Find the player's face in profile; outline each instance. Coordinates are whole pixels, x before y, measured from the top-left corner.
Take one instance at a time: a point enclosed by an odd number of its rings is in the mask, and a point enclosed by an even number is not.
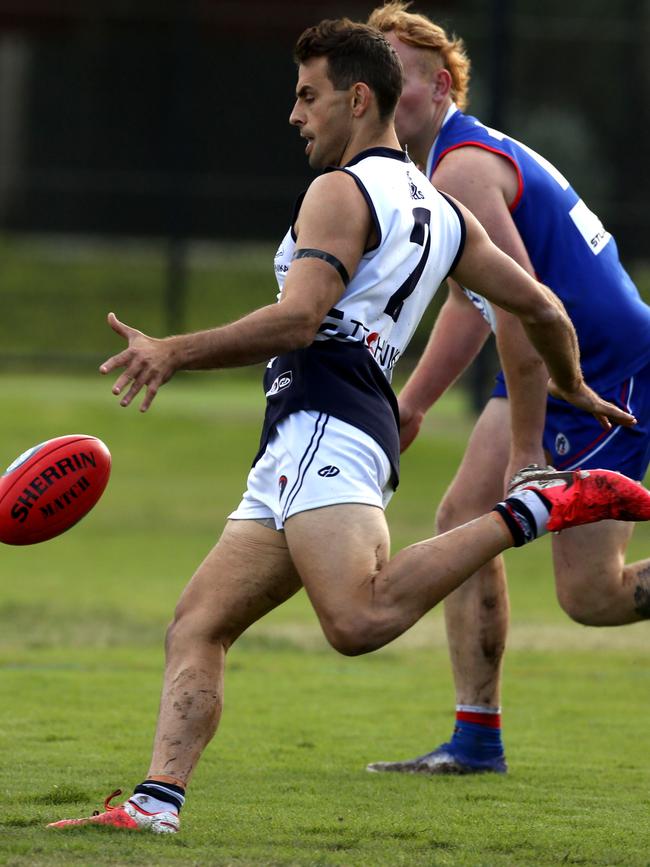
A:
[[[295,105],[288,121],[299,128],[300,133],[307,141],[305,152],[312,168],[320,169],[332,165],[338,165],[349,140],[351,128],[351,90],[336,90],[327,75],[327,57],[311,58],[299,66]]]
[[[388,42],[392,45],[402,62],[404,73],[404,86],[396,109],[395,124],[397,134],[402,146],[409,145],[413,146],[421,136],[426,134],[434,111],[434,105],[432,101],[433,87],[433,77],[426,64],[426,52],[403,42],[392,32],[384,34]]]

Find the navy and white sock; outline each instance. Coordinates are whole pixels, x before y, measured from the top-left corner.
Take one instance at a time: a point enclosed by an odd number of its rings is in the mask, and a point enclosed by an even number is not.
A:
[[[508,497],[502,502],[496,505],[493,510],[500,514],[512,535],[515,547],[519,547],[547,533],[547,527],[551,506],[548,500],[539,492],[529,489],[525,489],[517,494]]]
[[[136,787],[133,795],[129,800],[135,803],[145,811],[151,813],[170,811],[178,814],[183,806],[185,799],[184,789],[175,785],[147,779]]]

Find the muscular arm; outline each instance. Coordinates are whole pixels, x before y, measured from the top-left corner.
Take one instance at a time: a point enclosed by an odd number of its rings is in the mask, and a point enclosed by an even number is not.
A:
[[[601,398],[585,384],[580,367],[578,343],[575,331],[559,299],[548,289],[534,279],[512,259],[493,244],[477,219],[463,206],[457,203],[466,222],[467,237],[464,251],[453,275],[461,284],[483,295],[495,304],[518,317],[529,339],[544,361],[554,381],[554,391],[558,396],[580,408],[595,415],[605,427],[611,426],[609,419],[622,424],[635,424],[634,418]]]
[[[108,323],[129,342],[127,349],[107,360],[99,369],[103,374],[124,367],[113,388],[113,393],[119,396],[130,381],[131,386],[120,402],[126,407],[143,387],[147,392],[140,407],[143,412],[149,407],[161,385],[180,369],[211,369],[252,364],[311,343],[325,315],[343,294],[345,288],[341,276],[333,266],[319,259],[305,258],[292,262],[286,277],[280,302],[256,310],[233,323],[208,330],[160,339],[154,339],[120,322],[111,313]],[[326,251],[341,261],[349,274],[353,274],[365,249],[371,228],[371,220],[368,208],[353,179],[343,172],[332,172],[315,179],[302,202],[297,228],[297,248],[310,247]]]
[[[305,258],[293,261],[286,276],[280,302],[257,310],[230,325],[173,339],[179,347],[181,368],[189,369],[239,366],[265,360],[274,355],[311,344],[326,314],[342,295],[345,287],[340,276],[333,266],[319,259]],[[340,260],[350,275],[356,270],[370,231],[370,213],[354,181],[343,172],[333,172],[318,178],[311,185],[303,201],[296,229],[297,235],[296,249],[314,248],[326,251]]]
[[[457,379],[474,360],[490,333],[490,328],[478,311],[453,280],[449,280],[449,293],[437,317],[427,345],[416,367],[399,395],[401,449],[405,450],[416,437],[426,412]]]
[[[442,160],[432,179],[435,185],[460,201],[476,216],[495,245],[506,253],[530,275],[534,277],[534,270],[524,245],[510,214],[509,206],[518,192],[518,179],[514,168],[506,158],[477,147],[464,147],[451,152]],[[511,465],[517,468],[533,462],[543,462],[542,440],[547,396],[548,372],[542,359],[531,343],[520,320],[502,308],[495,307],[497,345],[507,384],[512,428]]]
[[[489,237],[478,221],[468,210],[458,203],[464,217],[467,229],[467,237],[464,251],[453,273],[454,278],[463,285],[483,295],[493,303],[518,317],[530,341],[545,361],[553,379],[561,389],[572,391],[580,386],[582,379],[579,363],[579,352],[575,332],[560,302],[547,287],[542,286],[490,241]]]

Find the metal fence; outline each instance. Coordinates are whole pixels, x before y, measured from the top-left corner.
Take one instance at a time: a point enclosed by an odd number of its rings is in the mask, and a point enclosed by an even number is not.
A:
[[[298,138],[287,122],[296,81],[291,49],[302,28],[322,18],[344,14],[364,20],[374,3],[271,0],[244,3],[215,0],[57,0],[0,0],[0,230],[6,239],[33,234],[149,239],[162,254],[157,297],[162,325],[178,331],[191,317],[187,310],[192,264],[188,251],[196,240],[274,241],[284,233],[296,195],[311,179]],[[632,261],[644,259],[650,224],[645,160],[650,82],[646,48],[650,31],[650,4],[645,0],[469,0],[444,0],[413,5],[465,39],[473,64],[471,111],[539,150],[560,167],[616,236],[625,259]],[[25,291],[37,299],[38,286]]]

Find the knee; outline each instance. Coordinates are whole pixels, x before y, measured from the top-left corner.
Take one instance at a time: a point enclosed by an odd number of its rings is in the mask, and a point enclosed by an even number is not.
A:
[[[174,617],[168,625],[165,636],[165,649],[168,656],[175,653],[182,653],[189,649],[195,648],[200,644],[221,645],[226,652],[236,637],[221,618],[211,618],[209,622],[197,612],[178,607],[174,613]]]
[[[600,619],[596,613],[585,608],[580,605],[568,604],[560,604],[565,613],[575,622],[581,625],[588,626],[597,626],[601,625]]]
[[[168,656],[175,651],[186,645],[189,639],[189,633],[186,627],[186,620],[175,611],[173,619],[168,625],[165,635],[165,649]]]
[[[565,588],[558,591],[558,600],[562,610],[575,622],[587,626],[595,626],[606,625],[608,604],[604,599],[596,599],[595,594],[591,594],[575,589]]]
[[[444,497],[438,507],[436,514],[436,528],[438,533],[443,533],[453,529],[483,514],[487,510],[481,504],[472,502],[469,498],[462,497],[452,491]]]
[[[370,619],[359,613],[355,613],[351,615],[346,613],[333,616],[321,617],[321,625],[326,638],[330,645],[340,654],[351,657],[360,655],[370,652],[379,645],[372,640],[376,628]]]
[[[458,525],[458,510],[454,499],[449,496],[445,496],[439,505],[436,514],[436,532],[444,533]]]

